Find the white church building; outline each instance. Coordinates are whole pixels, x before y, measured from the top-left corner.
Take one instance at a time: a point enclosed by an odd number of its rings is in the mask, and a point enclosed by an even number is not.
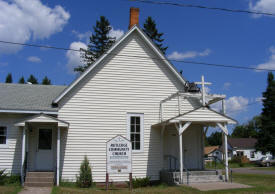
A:
[[[128,31],[103,55],[90,67],[68,86],[16,84],[0,84],[0,168],[15,174],[21,174],[23,183],[32,182],[35,186],[35,181],[27,177],[30,172],[52,172],[56,184],[59,185],[61,180],[75,181],[81,164],[86,154],[92,167],[93,181],[98,182],[105,182],[106,168],[106,142],[117,135],[121,135],[129,139],[132,143],[132,169],[133,177],[139,178],[149,176],[152,181],[162,179],[178,183],[184,183],[186,172],[198,171],[207,172],[204,168],[204,135],[208,127],[219,127],[224,134],[225,150],[227,150],[227,124],[236,124],[235,120],[225,115],[225,108],[222,114],[211,109],[210,105],[224,100],[226,96],[206,94],[204,87],[207,83],[203,80],[197,84],[202,85],[201,91],[193,92],[188,89],[188,83],[150,39],[138,26],[138,9],[131,9],[131,24]],[[128,174],[116,174],[109,177],[110,181],[119,182],[128,180]],[[226,153],[225,160],[226,171],[225,180],[228,180],[228,166]]]

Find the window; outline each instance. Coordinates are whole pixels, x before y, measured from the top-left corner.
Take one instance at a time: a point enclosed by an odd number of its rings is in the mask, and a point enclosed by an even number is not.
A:
[[[237,156],[243,156],[244,155],[243,151],[237,151]]]
[[[132,148],[133,152],[136,152],[143,151],[143,114],[128,114],[127,123],[127,132],[128,138],[132,143]]]
[[[39,129],[39,136],[38,145],[38,149],[47,150],[51,150],[52,144],[52,130],[50,129]]]
[[[7,143],[7,127],[1,126],[0,127],[0,145],[6,145]]]
[[[250,154],[250,158],[255,158],[255,151],[251,151]]]

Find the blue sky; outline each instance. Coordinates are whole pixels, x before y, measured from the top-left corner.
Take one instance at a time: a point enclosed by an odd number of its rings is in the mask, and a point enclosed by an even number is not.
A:
[[[253,15],[222,12],[202,9],[144,4],[122,0],[96,0],[90,1],[86,0],[78,1],[68,0],[64,1],[56,0],[43,1],[35,0],[22,0],[6,1],[0,0],[0,40],[47,45],[69,48],[78,48],[85,45],[94,25],[99,16],[103,15],[108,18],[113,28],[113,36],[119,36],[127,31],[129,20],[129,8],[132,6],[140,8],[140,24],[143,24],[146,17],[151,16],[155,19],[159,31],[164,33],[165,43],[168,47],[167,56],[172,59],[201,61],[205,62],[275,69],[275,17],[261,16],[257,18]],[[183,70],[184,77],[191,81],[199,81],[202,74],[206,80],[214,83],[209,87],[210,93],[227,94],[227,109],[230,115],[235,117],[241,124],[261,112],[261,102],[255,103],[261,96],[266,87],[266,80],[267,72],[261,72],[204,66],[191,64],[173,63],[179,70]],[[15,83],[22,75],[26,78],[31,74],[35,75],[41,81],[46,74],[56,85],[69,84],[77,75],[72,72],[73,65],[79,62],[79,57],[76,53],[56,50],[25,47],[11,46],[0,44],[0,82],[4,82],[6,75],[11,72]],[[208,6],[271,12],[275,13],[275,1],[267,0],[213,0],[209,1],[201,0],[184,0],[178,1],[174,0],[174,2],[197,4]]]

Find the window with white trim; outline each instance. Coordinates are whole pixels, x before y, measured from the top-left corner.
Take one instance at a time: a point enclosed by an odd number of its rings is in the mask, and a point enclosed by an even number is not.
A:
[[[132,143],[132,148],[133,152],[138,152],[143,151],[143,114],[136,114],[128,113],[127,116],[127,134],[128,138]]]
[[[3,126],[0,126],[0,145],[6,145],[7,143],[7,127]]]

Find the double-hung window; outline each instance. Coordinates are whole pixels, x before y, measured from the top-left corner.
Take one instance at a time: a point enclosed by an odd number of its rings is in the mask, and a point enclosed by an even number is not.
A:
[[[0,126],[0,148],[2,146],[6,146],[7,144],[7,127],[3,126]]]
[[[143,114],[132,113],[128,113],[127,116],[127,135],[132,144],[132,148],[133,152],[142,152],[143,150],[143,127],[144,129],[143,123],[144,125],[143,118]]]

